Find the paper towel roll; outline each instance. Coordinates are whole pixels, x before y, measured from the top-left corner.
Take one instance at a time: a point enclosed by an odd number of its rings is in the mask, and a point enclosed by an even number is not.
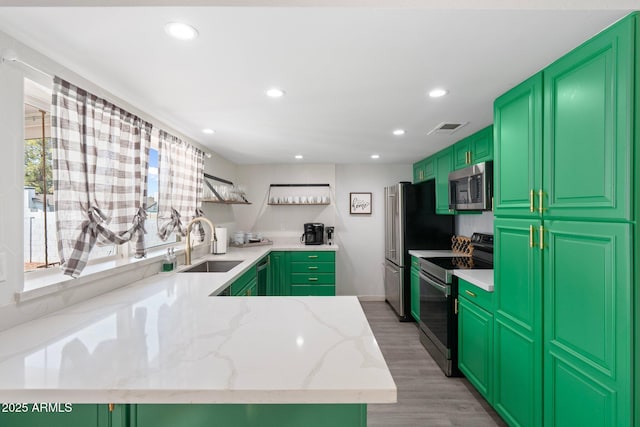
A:
[[[223,227],[216,227],[215,232],[217,240],[213,245],[213,254],[222,254],[226,253],[227,249],[227,243],[228,239],[227,234],[227,228]]]

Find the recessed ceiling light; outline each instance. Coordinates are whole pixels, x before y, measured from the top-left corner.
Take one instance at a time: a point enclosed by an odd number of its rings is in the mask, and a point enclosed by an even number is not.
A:
[[[206,128],[202,130],[203,133],[208,134],[210,135],[215,133],[215,130],[208,128]]]
[[[397,129],[393,131],[393,135],[397,136],[401,136],[405,134],[406,132],[405,130],[401,129]]]
[[[380,157],[380,155],[376,154],[374,154],[370,156],[372,160],[373,159],[379,159]]]
[[[303,159],[303,155],[295,155],[295,159]]]
[[[430,91],[429,94],[430,97],[435,98],[441,97],[447,94],[449,92],[445,89],[439,88],[437,88]]]
[[[189,40],[193,39],[198,36],[198,31],[193,27],[187,24],[182,23],[178,22],[170,22],[165,25],[165,32],[172,37],[181,40]]]
[[[271,88],[266,91],[266,95],[273,98],[277,98],[281,97],[285,95],[285,91],[281,89],[277,88]]]

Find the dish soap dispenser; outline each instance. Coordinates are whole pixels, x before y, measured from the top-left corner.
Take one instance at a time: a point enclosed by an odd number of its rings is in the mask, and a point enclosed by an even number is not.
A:
[[[164,272],[168,272],[172,271],[174,266],[173,261],[171,257],[170,249],[168,247],[167,252],[167,253],[163,260],[162,267],[162,271]]]

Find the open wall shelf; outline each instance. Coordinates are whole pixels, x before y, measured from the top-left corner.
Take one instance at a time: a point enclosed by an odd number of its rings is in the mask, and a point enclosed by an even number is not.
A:
[[[205,173],[204,174],[204,179],[205,187],[203,190],[203,202],[209,203],[228,204],[252,204],[246,198],[246,196],[242,188],[234,184],[230,181]]]
[[[331,204],[331,197],[330,184],[271,184],[269,190],[268,199],[268,205],[297,206],[305,206],[314,205],[319,206]]]

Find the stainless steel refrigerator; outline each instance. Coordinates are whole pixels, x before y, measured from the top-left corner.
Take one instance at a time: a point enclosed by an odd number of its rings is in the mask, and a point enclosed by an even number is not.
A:
[[[454,217],[450,215],[436,215],[435,210],[436,205],[435,196],[435,180],[430,180],[416,184],[402,182],[385,188],[385,261],[384,276],[385,296],[386,300],[395,311],[401,321],[411,321],[410,310],[410,272],[411,258],[408,252],[411,249],[451,249],[451,238],[454,234]]]

